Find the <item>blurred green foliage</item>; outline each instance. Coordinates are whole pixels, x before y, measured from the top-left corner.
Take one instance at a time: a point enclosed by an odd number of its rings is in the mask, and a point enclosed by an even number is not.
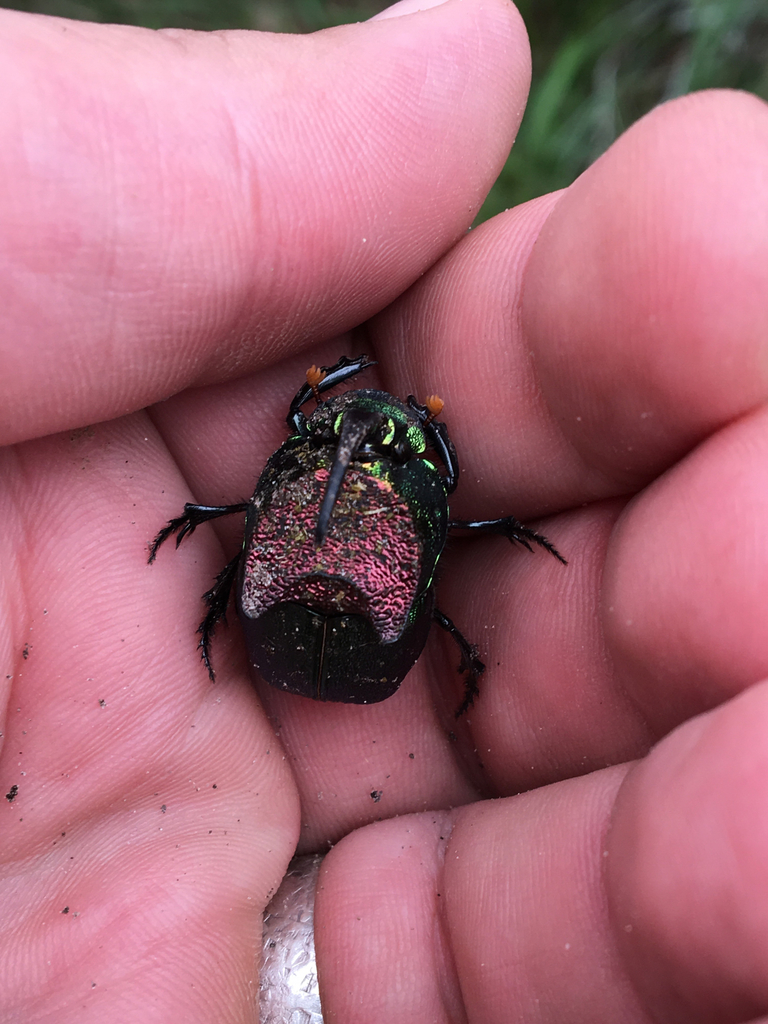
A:
[[[628,126],[659,102],[704,87],[733,87],[746,89],[768,100],[768,0],[554,0],[517,0],[529,31],[533,56],[533,80],[530,100],[515,147],[480,214],[479,221],[527,199],[567,185]],[[0,7],[92,21],[139,25],[151,28],[174,27],[205,30],[235,28],[285,32],[307,32],[367,18],[387,5],[386,0],[37,0],[0,2]]]
[[[563,0],[520,0],[518,5],[529,29],[533,56],[533,79],[530,99],[517,141],[498,181],[482,209],[481,220],[519,202],[567,185],[603,152],[622,131],[658,103],[697,89],[716,87],[744,88],[768,100],[768,0],[591,0],[587,3],[568,3]]]
[[[127,24],[152,28],[172,27],[201,30],[232,29],[252,29],[277,32],[310,32],[333,26],[367,19],[388,5],[387,0],[276,0],[26,0],[0,3],[0,7],[97,22]]]

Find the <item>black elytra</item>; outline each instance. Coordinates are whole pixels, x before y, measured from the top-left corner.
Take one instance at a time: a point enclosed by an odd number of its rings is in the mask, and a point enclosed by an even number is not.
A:
[[[445,424],[437,420],[444,403],[434,395],[421,406],[412,395],[404,402],[383,391],[353,390],[322,400],[321,395],[374,365],[363,355],[353,360],[343,356],[333,367],[310,368],[286,415],[291,435],[268,461],[250,500],[221,507],[186,503],[183,514],[169,521],[150,544],[150,564],[165,541],[176,534],[176,547],[203,522],[225,515],[246,512],[243,546],[203,597],[209,609],[199,628],[201,657],[213,681],[210,646],[217,623],[224,618],[233,586],[251,667],[274,687],[317,700],[364,704],[380,702],[393,694],[423,651],[432,621],[448,632],[459,647],[466,688],[457,718],[473,704],[484,667],[477,650],[434,603],[435,570],[451,530],[498,533],[530,550],[534,542],[566,565],[565,559],[549,541],[510,516],[491,520],[451,520],[447,500],[459,482],[459,462]],[[317,405],[308,418],[301,409],[312,398]]]

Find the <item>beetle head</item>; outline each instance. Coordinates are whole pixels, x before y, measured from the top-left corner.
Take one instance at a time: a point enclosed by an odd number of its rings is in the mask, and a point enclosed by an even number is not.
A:
[[[321,545],[327,533],[332,512],[340,491],[347,468],[356,456],[385,457],[401,464],[423,453],[427,447],[426,438],[414,413],[388,393],[373,391],[355,391],[330,399],[320,405],[306,423],[313,443],[320,445],[335,445],[335,455],[316,526],[316,544]]]

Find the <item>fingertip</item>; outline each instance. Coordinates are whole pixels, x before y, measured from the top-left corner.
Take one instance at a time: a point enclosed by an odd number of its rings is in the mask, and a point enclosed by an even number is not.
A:
[[[681,722],[736,695],[768,675],[768,639],[765,628],[765,594],[768,581],[768,543],[763,526],[768,514],[768,412],[761,407],[713,435],[630,503],[617,524],[608,549],[603,573],[602,630],[614,669],[625,691],[658,737]]]
[[[695,94],[663,104],[635,123],[564,193],[539,235],[527,270],[523,304],[524,329],[535,348],[542,390],[584,461],[603,470],[615,490],[633,490],[664,469],[711,432],[751,408],[768,394],[768,316],[764,299],[768,278],[768,234],[765,230],[765,210],[768,199],[768,105],[744,93],[724,90]]]
[[[768,754],[764,740],[768,726],[768,683],[762,683],[721,707],[686,723],[664,740],[629,775],[619,793],[609,835],[606,882],[611,913],[624,964],[655,1018],[677,1024],[753,1019],[768,1010],[768,995],[764,967],[768,949],[768,931],[765,898],[768,887],[768,838],[764,809],[768,795]]]
[[[315,925],[319,973],[324,1010],[331,1019],[359,1019],[361,1005],[377,1019],[417,1024],[427,1020],[445,1022],[462,1019],[461,998],[445,937],[439,924],[445,898],[441,885],[442,861],[451,826],[451,815],[443,810],[427,815],[413,815],[384,821],[350,834],[329,854],[316,899]]]

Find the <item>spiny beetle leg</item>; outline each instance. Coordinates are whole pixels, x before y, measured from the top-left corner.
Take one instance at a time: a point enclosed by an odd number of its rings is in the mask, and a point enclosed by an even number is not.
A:
[[[230,597],[231,591],[235,581],[242,552],[239,552],[225,567],[217,576],[213,587],[203,595],[203,600],[208,606],[209,610],[197,631],[201,637],[199,644],[202,659],[207,669],[211,682],[215,681],[215,676],[210,660],[210,643],[218,621],[226,619],[226,612]]]
[[[512,516],[491,520],[467,521],[453,520],[448,522],[449,529],[457,529],[500,534],[505,536],[513,543],[518,542],[532,552],[531,541],[545,549],[566,566],[567,561],[547,538],[536,533]]]
[[[449,618],[435,607],[433,614],[438,625],[451,635],[461,651],[461,660],[458,671],[467,673],[465,680],[465,695],[455,717],[459,718],[473,705],[475,697],[480,693],[477,684],[479,677],[485,670],[485,664],[479,659],[477,648],[468,641]]]
[[[150,553],[148,562],[152,563],[155,559],[159,548],[169,537],[178,532],[176,543],[177,549],[184,537],[194,532],[197,526],[207,521],[223,516],[243,512],[248,508],[246,502],[223,506],[211,506],[186,503],[182,515],[169,521],[165,527],[160,530],[150,546]]]

